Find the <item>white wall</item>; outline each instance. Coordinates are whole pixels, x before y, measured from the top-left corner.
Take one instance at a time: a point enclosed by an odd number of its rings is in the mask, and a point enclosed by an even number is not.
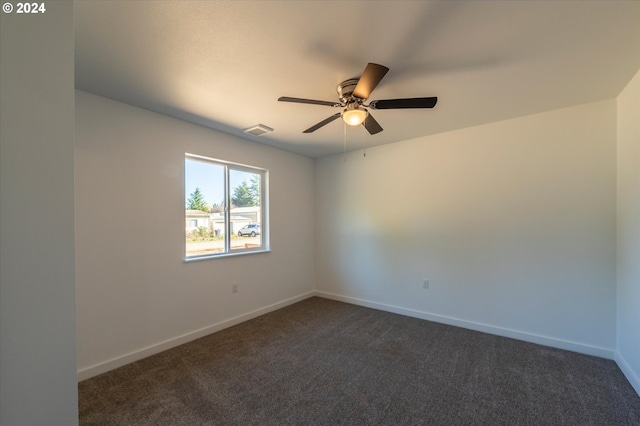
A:
[[[325,212],[317,218],[316,240],[317,264],[317,289],[325,296],[402,313],[606,357],[614,356],[616,311],[616,102],[608,100],[368,149],[366,158],[354,151],[344,163],[341,155],[322,159],[316,163],[316,210]],[[430,279],[430,289],[422,290],[422,279]]]
[[[617,263],[617,362],[640,395],[640,239],[640,70],[617,98],[618,162],[618,179],[617,192],[618,196]]]
[[[72,2],[46,2],[46,13],[37,15],[0,14],[0,212],[0,425],[77,425],[77,385],[75,343],[74,222],[74,54],[73,9]]]
[[[76,235],[78,365],[82,379],[211,332],[311,295],[314,289],[313,202],[314,160],[79,91],[76,95]],[[184,263],[184,157],[187,152],[269,169],[271,252]],[[239,292],[232,295],[231,285],[238,282]]]

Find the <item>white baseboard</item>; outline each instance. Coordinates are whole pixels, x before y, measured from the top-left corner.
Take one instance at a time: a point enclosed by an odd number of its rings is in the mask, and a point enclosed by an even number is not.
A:
[[[325,298],[384,311],[450,325],[501,336],[538,344],[545,346],[557,348],[613,360],[615,356],[615,350],[611,349],[587,345],[575,342],[548,337],[490,325],[430,313],[361,299],[320,291],[316,291],[316,296]]]
[[[621,355],[612,349],[592,346],[583,344],[479,323],[381,303],[320,291],[311,291],[270,305],[161,342],[97,364],[78,370],[78,381],[82,381],[122,366],[205,336],[293,304],[311,297],[316,296],[384,311],[483,332],[552,347],[600,357],[615,360],[636,391],[640,395],[640,380]]]
[[[620,353],[616,351],[615,356],[615,360],[617,364],[638,395],[640,396],[640,379],[623,357]]]
[[[311,291],[270,305],[211,325],[158,343],[129,353],[82,369],[78,370],[78,381],[82,381],[130,363],[175,347],[194,340],[241,323],[317,295],[315,291]]]

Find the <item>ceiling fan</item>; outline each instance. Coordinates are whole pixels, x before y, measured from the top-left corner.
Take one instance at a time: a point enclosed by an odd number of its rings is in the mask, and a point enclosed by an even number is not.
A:
[[[374,110],[391,109],[426,108],[433,108],[437,102],[437,97],[406,98],[402,99],[373,100],[368,105],[364,103],[389,70],[389,67],[369,62],[360,78],[354,78],[343,81],[337,87],[339,102],[326,101],[289,97],[280,97],[277,101],[320,105],[340,108],[344,109],[307,129],[302,133],[311,133],[341,117],[346,124],[353,126],[362,124],[371,135],[381,132],[382,128],[369,112],[367,108]]]

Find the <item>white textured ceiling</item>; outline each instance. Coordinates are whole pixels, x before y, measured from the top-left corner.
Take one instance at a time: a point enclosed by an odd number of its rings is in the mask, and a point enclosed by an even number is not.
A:
[[[302,134],[303,130],[340,110],[323,106],[277,102],[280,95],[331,101],[337,100],[336,85],[345,79],[359,76],[369,61],[385,65],[391,69],[369,99],[439,96],[438,106],[431,110],[379,110],[372,113],[385,131],[372,136],[361,127],[347,129],[348,149],[359,149],[603,99],[616,97],[640,67],[640,1],[231,1],[102,1],[76,1],[76,88],[315,158],[343,151],[343,123],[339,119],[311,134]],[[260,123],[275,129],[273,133],[260,137],[243,134],[242,129]]]

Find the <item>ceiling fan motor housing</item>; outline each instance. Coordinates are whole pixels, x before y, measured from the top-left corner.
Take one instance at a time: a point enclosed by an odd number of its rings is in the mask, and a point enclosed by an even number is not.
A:
[[[352,95],[358,83],[359,79],[357,78],[353,78],[344,81],[339,84],[336,89],[338,93],[340,101],[345,104],[348,104],[352,102],[358,100],[356,101],[363,102],[358,98],[357,98]]]

